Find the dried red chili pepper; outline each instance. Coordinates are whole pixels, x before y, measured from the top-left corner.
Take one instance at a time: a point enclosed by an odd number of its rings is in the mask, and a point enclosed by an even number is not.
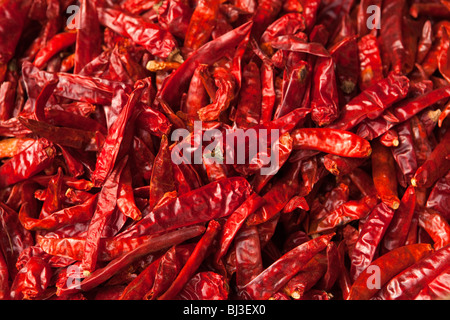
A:
[[[354,280],[370,265],[376,253],[376,250],[388,227],[394,215],[394,210],[383,203],[378,204],[368,216],[361,229],[358,238],[352,251],[351,260],[350,276]]]
[[[372,152],[370,145],[366,140],[362,139],[354,134],[346,131],[326,128],[317,129],[309,128],[295,129],[291,134],[293,138],[293,145],[294,149],[299,149],[303,148],[316,150],[342,156],[347,157],[352,157],[361,158],[370,156]]]
[[[316,254],[325,249],[334,234],[324,235],[306,242],[291,250],[258,275],[257,277],[241,288],[240,293],[241,297],[248,299],[267,299],[284,286],[303,266],[307,262]]]
[[[346,130],[350,130],[367,117],[371,113],[387,109],[395,103],[405,97],[409,88],[409,82],[408,78],[391,73],[387,78],[381,80],[369,87],[343,107],[341,111],[341,115],[336,122],[328,126],[328,128]]]
[[[414,244],[412,245],[404,246],[394,249],[378,258],[371,263],[369,267],[364,270],[354,282],[351,287],[350,293],[348,299],[351,300],[367,300],[373,297],[379,290],[383,286],[394,277],[403,270],[413,265],[433,252],[433,248],[428,244]],[[379,286],[377,289],[377,285],[371,277],[373,274],[373,267],[378,267],[380,271]]]
[[[396,174],[394,164],[394,159],[389,149],[384,146],[378,141],[374,141],[372,144],[373,151],[372,156],[372,164],[373,162],[372,171],[374,184],[378,195],[385,204],[394,209],[398,208],[400,204],[398,197]]]
[[[423,285],[425,285],[430,282],[448,267],[450,256],[449,254],[450,246],[448,246],[436,251],[407,268],[405,269],[390,280],[373,298],[378,299],[392,300],[395,299],[413,299],[420,291]],[[407,278],[411,281],[406,281]],[[413,273],[416,276],[412,276]]]
[[[437,180],[445,175],[450,169],[450,161],[447,157],[450,151],[450,130],[442,137],[442,139],[430,155],[426,162],[419,168],[417,170],[414,176],[411,180],[411,184],[416,187],[429,187],[433,185]]]

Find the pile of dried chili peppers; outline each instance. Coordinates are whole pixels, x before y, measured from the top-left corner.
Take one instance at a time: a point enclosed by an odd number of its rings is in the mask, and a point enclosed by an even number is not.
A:
[[[2,0],[0,10],[0,299],[66,300],[89,299],[153,300],[196,299],[348,300],[363,299],[450,299],[450,102],[450,1],[420,0]],[[219,143],[212,151],[204,138],[241,131],[247,137],[231,151],[244,151],[244,161],[223,161],[226,153]],[[200,153],[200,162],[173,161],[180,147]],[[274,169],[258,159],[277,153]],[[249,157],[256,140],[262,148],[256,157]],[[189,133],[175,140],[174,132]]]

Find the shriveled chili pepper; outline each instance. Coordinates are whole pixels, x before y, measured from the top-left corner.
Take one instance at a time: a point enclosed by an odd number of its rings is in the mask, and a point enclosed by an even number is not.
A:
[[[406,101],[399,106],[390,111],[396,120],[392,122],[389,118],[387,119],[382,116],[372,120],[365,121],[357,128],[357,134],[369,140],[371,140],[381,135],[399,123],[406,121],[421,111],[437,102],[450,96],[450,87],[441,87],[411,101]]]
[[[298,149],[302,148],[311,149],[347,157],[352,157],[361,158],[370,156],[372,151],[369,143],[365,140],[357,136],[352,133],[341,130],[324,128],[319,129],[305,128],[294,130],[291,134],[293,138],[293,145],[294,149]]]
[[[450,175],[448,174],[436,182],[429,195],[426,202],[426,207],[438,211],[442,215],[448,220],[450,216],[450,207],[448,206],[450,193],[449,185],[449,181]]]
[[[0,186],[3,187],[19,182],[32,177],[50,166],[55,156],[56,151],[53,145],[45,139],[38,139],[31,146],[11,158],[0,167]]]
[[[221,230],[220,235],[220,248],[217,252],[215,258],[217,262],[222,258],[228,250],[239,229],[244,223],[246,218],[256,210],[264,203],[262,198],[255,193],[254,193],[247,198],[227,219]]]
[[[372,299],[383,299],[387,300],[400,299],[413,299],[420,291],[423,285],[425,285],[430,282],[443,271],[448,267],[450,246],[447,246],[436,251],[407,268],[405,269],[390,280]],[[411,281],[406,281],[407,278]]]
[[[289,251],[242,288],[240,293],[241,297],[248,299],[267,299],[284,286],[303,266],[308,261],[327,246],[334,234],[324,235],[309,241]],[[286,272],[281,271],[286,269]]]
[[[174,246],[167,251],[162,257],[157,270],[154,281],[153,285],[150,291],[145,294],[144,299],[149,300],[155,299],[163,293],[175,280],[183,265],[185,265],[190,256],[193,254],[193,244],[188,244],[186,245],[182,245]]]
[[[430,155],[426,162],[419,168],[417,170],[414,176],[411,180],[411,185],[418,187],[429,187],[433,185],[436,181],[447,173],[450,169],[450,159],[447,158],[449,153],[450,143],[450,130],[442,137],[442,139]]]
[[[151,23],[140,17],[135,17],[119,10],[111,8],[99,8],[98,16],[101,24],[126,37],[130,38],[135,42],[145,47],[151,53],[162,58],[167,58],[177,46],[176,41],[170,33],[164,30],[158,25]]]
[[[219,231],[220,226],[219,223],[214,220],[212,220],[209,224],[207,229],[202,239],[198,242],[191,255],[177,277],[167,290],[157,299],[162,300],[166,300],[174,298],[182,289],[183,287],[193,275],[203,261],[206,256],[215,237]]]
[[[326,271],[326,265],[325,260],[323,254],[319,253],[311,259],[303,268],[303,269],[288,282],[283,289],[286,294],[294,299],[300,299],[310,289],[319,281]]]
[[[351,262],[350,275],[353,280],[356,280],[363,270],[365,270],[371,263],[376,253],[376,250],[388,227],[394,215],[394,210],[383,203],[378,204],[368,216],[361,229],[351,256]]]
[[[409,82],[408,78],[391,73],[387,78],[381,80],[369,87],[343,107],[341,111],[341,115],[337,121],[327,127],[329,128],[345,130],[350,130],[363,120],[372,112],[376,112],[388,108],[398,101],[406,97],[409,87]]]
[[[219,1],[214,0],[212,1],[199,1],[191,17],[184,41],[184,48],[192,50],[196,50],[208,41],[214,27],[214,23],[217,18],[219,10]]]
[[[105,181],[106,177],[112,170],[120,150],[121,144],[123,140],[124,136],[125,127],[132,115],[133,110],[146,85],[144,82],[139,82],[136,86],[136,88],[123,108],[119,116],[111,127],[103,145],[101,152],[97,159],[96,167],[93,176],[94,183],[98,184]]]
[[[116,203],[119,191],[120,179],[121,174],[126,163],[127,159],[125,159],[117,164],[117,166],[107,178],[98,196],[97,205],[94,213],[90,222],[87,236],[85,246],[82,264],[83,272],[92,272],[95,268],[98,255],[99,245],[101,235],[107,223],[108,219],[113,213]]]
[[[184,241],[195,237],[202,233],[204,229],[200,230],[191,228],[191,230],[178,233],[173,235],[173,236],[170,242],[167,237],[159,237],[155,239],[157,241],[151,241],[144,243],[130,251],[116,258],[103,268],[97,269],[81,282],[79,288],[76,286],[63,288],[57,293],[60,295],[68,294],[76,292],[80,290],[83,291],[88,291],[96,287],[114,275],[128,266],[137,259],[146,255],[146,254],[160,250],[169,246],[178,244]]]
[[[352,221],[364,218],[365,217],[370,214],[370,213],[377,203],[377,199],[373,196],[366,196],[359,200],[350,200],[337,208],[319,221],[314,221],[309,227],[309,234],[312,234],[325,231],[332,230],[336,227],[344,225]]]
[[[412,245],[404,246],[394,249],[378,258],[371,263],[369,267],[364,270],[354,282],[351,287],[350,293],[348,299],[351,300],[367,300],[373,297],[380,289],[383,286],[403,270],[413,265],[422,259],[434,252],[433,248],[428,244],[414,244]],[[376,285],[371,277],[373,274],[373,267],[377,267],[380,269],[379,288],[376,287]]]
[[[373,166],[372,167],[373,179],[375,187],[379,196],[383,202],[393,209],[397,209],[400,205],[400,201],[398,198],[397,183],[393,157],[389,149],[384,146],[378,141],[373,141],[372,146],[373,150],[372,157]]]
[[[205,272],[200,272],[193,276],[183,289],[177,296],[177,300],[226,300],[228,297],[228,289],[226,280],[220,275],[211,271],[203,271]]]
[[[176,228],[195,224],[226,216],[235,211],[251,193],[250,186],[244,178],[237,177],[216,181],[171,200],[166,204],[155,209],[133,226],[129,228],[118,236],[120,238],[134,237],[139,235],[156,233],[165,230],[172,230]],[[208,195],[214,192],[217,196],[214,200],[210,199]]]
[[[448,269],[443,272],[433,280],[424,287],[414,299],[417,300],[444,300],[448,299],[448,284],[449,274],[450,270]]]
[[[391,251],[395,249],[404,245],[406,241],[410,227],[416,205],[416,193],[414,187],[410,186],[405,192],[401,200],[399,207],[396,211],[392,220],[384,236],[382,246],[382,251],[386,252]]]
[[[437,250],[448,245],[450,241],[450,226],[444,217],[441,216],[438,212],[434,212],[433,210],[418,206],[417,210],[418,216],[418,222],[419,226],[423,228],[430,236],[434,242],[434,248]]]

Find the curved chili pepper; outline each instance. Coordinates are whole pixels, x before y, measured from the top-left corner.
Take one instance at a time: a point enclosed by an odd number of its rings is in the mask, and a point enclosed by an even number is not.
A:
[[[411,126],[409,122],[405,122],[395,127],[399,137],[399,145],[396,147],[391,149],[393,157],[401,172],[408,183],[418,168],[416,154],[414,147],[413,140],[413,134]],[[399,182],[402,183],[402,179],[401,178]]]
[[[411,184],[416,187],[431,187],[436,181],[447,173],[450,169],[450,161],[447,157],[450,152],[450,130],[442,137],[442,139],[430,155],[426,162],[419,168],[417,170],[414,176],[411,180]]]
[[[252,22],[250,21],[227,33],[222,36],[207,43],[198,50],[197,50],[195,55],[191,55],[175,72],[171,74],[157,95],[170,105],[175,106],[179,105],[181,94],[188,85],[193,73],[199,64],[211,64],[220,59],[225,54],[228,49],[238,46],[247,36],[252,26]]]
[[[167,58],[172,51],[177,47],[176,41],[170,33],[164,30],[157,25],[149,22],[142,18],[129,15],[119,10],[111,8],[98,8],[98,17],[101,24],[126,37],[130,38],[135,42],[143,46],[151,53],[162,58]]]
[[[208,227],[205,233],[196,246],[175,280],[174,280],[170,286],[162,295],[158,297],[158,300],[167,300],[172,299],[181,291],[184,286],[193,275],[196,271],[206,256],[214,239],[219,231],[220,226],[219,223],[213,220],[208,224]]]
[[[201,234],[204,230],[204,228],[199,229],[197,228],[190,228],[178,233],[173,233],[170,239],[166,236],[161,237],[157,237],[152,241],[145,242],[132,250],[114,259],[106,266],[102,268],[98,268],[80,283],[80,287],[76,286],[72,286],[61,288],[57,294],[62,295],[74,293],[80,291],[88,291],[96,287],[113,276],[115,274],[129,266],[133,262],[149,253],[158,251],[169,246],[172,246],[181,243],[186,240],[193,238]]]
[[[247,198],[227,219],[221,230],[219,244],[220,242],[220,249],[216,251],[215,260],[218,261],[223,257],[228,250],[239,229],[244,223],[247,217],[259,208],[264,203],[263,198],[254,193]]]
[[[426,207],[437,211],[444,217],[449,221],[450,213],[450,207],[448,206],[450,198],[450,191],[449,187],[450,183],[449,184],[450,175],[448,174],[436,182],[430,193],[426,202]]]
[[[294,299],[299,299],[315,285],[325,273],[327,268],[326,261],[324,255],[319,253],[311,259],[302,269],[300,272],[291,279],[288,282],[284,287],[283,290],[286,294]]]
[[[242,288],[240,291],[240,296],[247,299],[258,299],[263,300],[269,298],[286,284],[309,260],[325,248],[334,235],[335,234],[330,234],[318,237],[300,245],[288,252],[275,262]]]
[[[414,299],[420,291],[423,286],[430,282],[449,266],[450,258],[450,246],[448,246],[436,251],[407,268],[405,269],[390,280],[372,299],[397,300]],[[409,282],[405,280],[409,278]]]
[[[388,77],[379,81],[365,90],[360,94],[354,98],[342,108],[340,117],[336,122],[328,126],[328,128],[346,130],[350,130],[366,118],[371,113],[386,109],[393,105],[396,102],[406,97],[409,87],[409,80],[408,78],[391,73]]]
[[[262,98],[261,91],[261,85],[260,72],[258,67],[255,62],[251,62],[245,66],[243,72],[243,80],[240,92],[240,97],[237,106],[235,121],[238,128],[247,129],[257,124],[259,124],[261,115],[261,102]]]
[[[30,178],[50,166],[55,156],[56,151],[53,145],[45,139],[38,139],[31,146],[11,158],[0,167],[0,187],[4,187],[24,180]]]
[[[137,236],[147,234],[153,234],[164,230],[168,231],[179,227],[192,225],[198,223],[220,218],[229,215],[237,209],[251,193],[251,189],[249,184],[245,179],[238,177],[234,177],[213,182],[209,184],[173,199],[155,209],[133,226],[129,228],[119,235],[118,239]],[[212,193],[218,195],[214,200],[208,196]]]
[[[433,210],[418,206],[417,210],[418,216],[418,225],[424,229],[430,236],[434,242],[434,249],[438,250],[450,244],[450,226],[446,219],[441,216],[438,212],[434,212]]]
[[[368,286],[373,284],[373,268],[368,268],[372,266],[378,267],[380,271],[379,278],[379,283],[380,287],[384,285],[401,272],[434,252],[433,248],[428,244],[414,244],[412,245],[404,246],[394,249],[378,258],[372,262],[369,267],[365,269],[354,282],[351,287],[350,293],[347,300],[368,300],[378,293],[379,289],[374,285],[370,287]]]
[[[110,128],[107,136],[101,150],[100,154],[97,159],[96,166],[93,176],[93,181],[97,186],[104,181],[113,168],[119,152],[121,144],[124,138],[125,127],[132,114],[137,102],[147,85],[145,82],[138,82],[133,92],[123,108],[119,116]]]
[[[372,196],[366,196],[359,200],[351,200],[345,203],[337,208],[319,221],[314,221],[309,227],[309,234],[319,233],[325,231],[332,230],[336,227],[344,225],[352,221],[364,218],[365,217],[370,214],[370,213],[377,203],[377,199]]]
[[[392,110],[390,110],[395,118],[395,122],[385,118],[382,116],[371,120],[365,121],[357,128],[357,134],[369,140],[374,139],[393,127],[397,124],[406,121],[424,109],[446,98],[450,97],[450,86],[445,86],[432,91],[412,100],[403,102],[398,106]]]
[[[126,164],[127,160],[126,158],[120,162],[104,183],[98,197],[96,208],[89,225],[85,246],[82,263],[83,272],[92,272],[95,268],[98,256],[100,238],[109,218],[115,209],[119,190],[120,177],[124,167]]]
[[[144,300],[148,300],[155,299],[159,296],[166,290],[168,289],[175,280],[180,271],[187,262],[187,261],[193,253],[193,244],[174,246],[171,248],[163,255],[159,264],[151,290],[144,295]]]
[[[389,226],[383,239],[382,247],[385,253],[404,245],[408,236],[408,232],[410,228],[411,223],[416,205],[416,193],[414,187],[410,186],[405,192],[401,200],[399,208],[397,209],[393,218]]]
[[[64,33],[58,34],[48,41],[45,47],[41,48],[36,55],[35,59],[33,63],[37,68],[42,68],[49,60],[52,57],[59,52],[76,43],[77,33],[71,32],[66,32]]]
[[[325,128],[318,128],[316,129],[310,128],[295,129],[291,134],[293,141],[293,145],[294,149],[298,149],[303,148],[316,150],[342,156],[347,157],[352,157],[361,158],[370,156],[372,152],[370,145],[367,141],[350,132],[341,130]]]

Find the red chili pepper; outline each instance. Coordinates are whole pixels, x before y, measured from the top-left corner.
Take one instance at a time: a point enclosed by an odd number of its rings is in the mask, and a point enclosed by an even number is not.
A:
[[[155,24],[151,23],[140,17],[135,17],[116,9],[110,8],[99,8],[98,13],[99,22],[103,25],[123,36],[131,39],[135,42],[143,46],[151,53],[162,58],[167,58],[169,55],[177,46],[176,41],[171,34]]]
[[[368,268],[366,268],[352,284],[348,300],[367,300],[373,297],[380,289],[383,286],[403,270],[413,265],[422,259],[434,252],[433,248],[428,244],[412,244],[414,245],[403,246],[392,250],[373,261]],[[372,278],[373,276],[373,267],[378,267],[380,271],[379,285],[378,289]]]
[[[56,151],[51,143],[44,139],[38,139],[30,147],[17,154],[6,162],[0,167],[0,187],[5,187],[32,177],[50,166],[55,156]]]
[[[184,41],[184,48],[195,51],[196,50],[203,45],[208,41],[214,27],[215,20],[216,20],[218,15],[220,2],[217,0],[211,1],[198,1],[189,23],[188,29],[187,29]]]
[[[72,45],[76,42],[77,33],[71,32],[67,32],[65,33],[57,34],[48,42],[44,48],[41,48],[37,54],[33,63],[37,68],[41,68],[49,61],[51,57],[63,50]]]
[[[436,251],[407,268],[405,269],[390,280],[374,297],[374,299],[383,299],[387,300],[400,299],[413,299],[419,293],[423,286],[430,282],[448,267],[450,256],[449,254],[450,250],[450,246],[448,246]],[[411,281],[406,281],[407,278]]]
[[[406,77],[396,75],[391,73],[387,78],[379,81],[365,90],[360,94],[351,100],[341,111],[341,115],[336,122],[328,126],[328,128],[346,130],[350,130],[366,118],[371,113],[387,109],[395,103],[405,97],[409,88],[409,81]]]
[[[385,204],[394,209],[398,209],[400,202],[398,198],[396,174],[394,163],[394,159],[389,149],[384,146],[378,141],[374,141],[372,144],[373,151],[372,156],[372,163],[373,161],[372,171],[374,184],[378,195]]]
[[[394,215],[394,211],[385,204],[381,203],[376,206],[368,216],[361,229],[358,238],[352,251],[351,260],[350,276],[354,280],[370,265],[376,253],[376,250],[388,227]]]
[[[372,151],[369,143],[363,139],[350,132],[340,130],[324,128],[320,129],[304,128],[306,129],[297,129],[292,132],[293,144],[294,149],[298,149],[303,148],[316,150],[329,153],[347,157],[352,157],[361,158],[370,156]]]
[[[430,193],[426,202],[426,207],[437,211],[448,220],[450,216],[450,207],[446,204],[449,204],[450,195],[448,186],[449,184],[450,175],[448,174],[436,182]]]
[[[447,173],[450,169],[450,161],[447,157],[450,151],[450,131],[445,133],[445,135],[430,155],[426,162],[419,168],[417,170],[414,176],[411,180],[411,184],[416,187],[429,187],[433,185],[436,181]]]
[[[425,230],[430,236],[434,242],[434,248],[437,250],[446,246],[450,243],[450,226],[446,220],[439,213],[429,209],[418,206],[417,210],[418,216],[418,222],[419,226]]]
[[[240,291],[240,296],[247,299],[267,299],[280,289],[299,271],[300,271],[304,264],[311,260],[316,254],[325,249],[334,234],[324,235],[306,242],[291,250],[275,262],[242,288]]]

